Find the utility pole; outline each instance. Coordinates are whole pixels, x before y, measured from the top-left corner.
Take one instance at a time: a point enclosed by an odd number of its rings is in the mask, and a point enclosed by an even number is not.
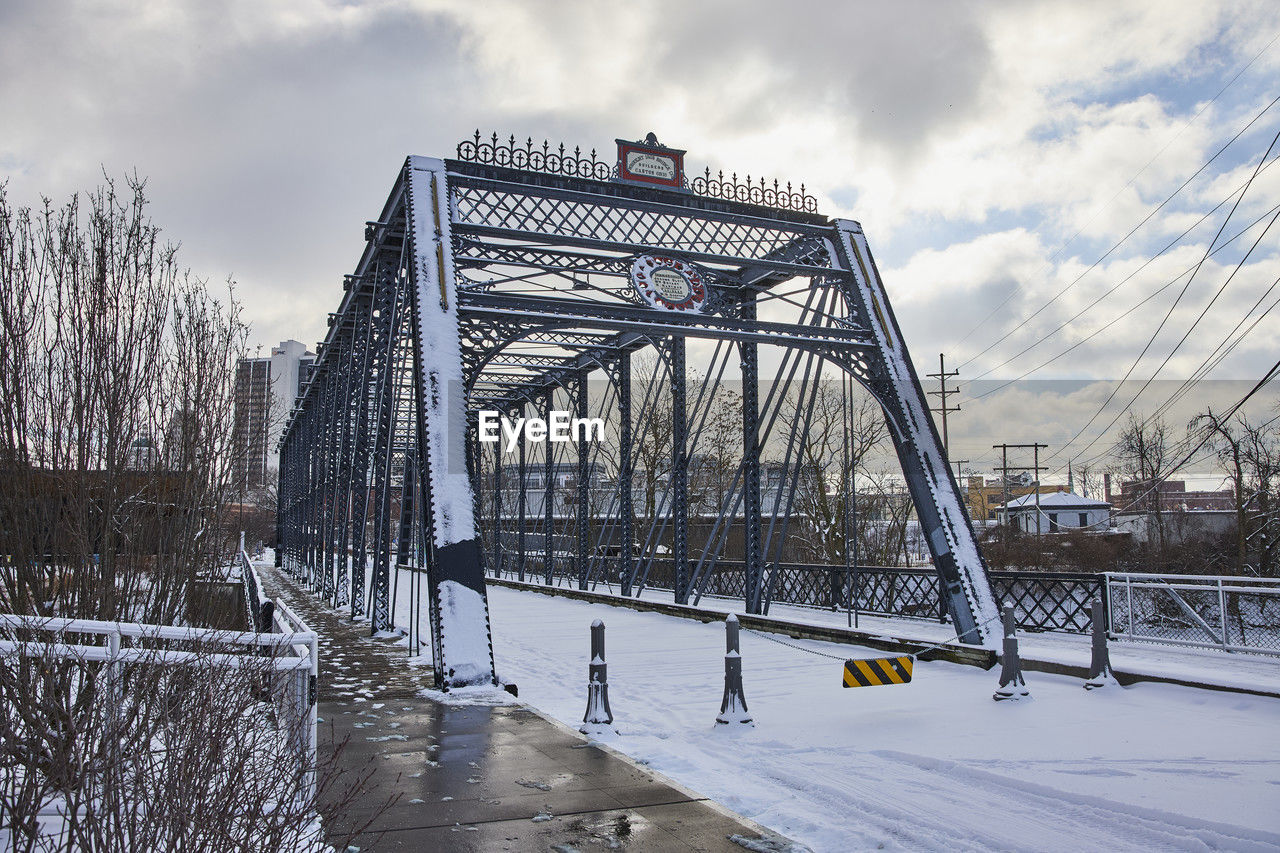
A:
[[[945,371],[944,354],[940,353],[939,358],[940,369],[938,373],[926,375],[930,378],[937,378],[940,382],[940,390],[926,392],[931,395],[940,396],[940,408],[930,410],[941,414],[942,436],[945,454],[949,460],[949,446],[947,413],[961,411],[959,406],[947,407],[947,400],[949,395],[958,394],[959,387],[947,388],[947,379],[958,376],[958,370],[950,372]]]
[[[1008,472],[1013,471],[1032,471],[1035,500],[1037,539],[1041,534],[1040,501],[1040,490],[1039,471],[1048,467],[1039,465],[1038,456],[1040,448],[1048,448],[1047,444],[1036,443],[1030,444],[1004,444],[993,445],[993,449],[1000,449],[1002,453],[1002,465],[996,470],[1000,472],[1003,490],[1004,504],[1006,510],[1005,527],[1010,519],[1008,511]],[[1007,455],[1009,449],[1032,449],[1034,457],[1033,466],[1008,466]]]

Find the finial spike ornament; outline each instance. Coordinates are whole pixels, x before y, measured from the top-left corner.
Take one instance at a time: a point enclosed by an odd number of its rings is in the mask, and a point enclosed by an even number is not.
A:
[[[615,162],[602,160],[597,149],[591,149],[590,159],[586,159],[580,146],[575,146],[571,153],[562,141],[556,148],[544,139],[541,151],[536,148],[531,136],[527,137],[524,147],[520,147],[512,133],[504,143],[495,131],[485,140],[478,127],[471,137],[457,144],[457,155],[460,160],[539,172],[608,181],[613,175]],[[816,198],[807,194],[804,184],[800,184],[798,191],[787,181],[785,192],[776,178],[771,190],[767,178],[756,179],[748,175],[740,181],[736,170],[727,178],[722,168],[713,175],[708,165],[701,175],[687,179],[684,188],[696,195],[732,201],[764,205],[778,209],[817,213]],[[643,144],[663,148],[655,133],[651,132],[644,137]]]

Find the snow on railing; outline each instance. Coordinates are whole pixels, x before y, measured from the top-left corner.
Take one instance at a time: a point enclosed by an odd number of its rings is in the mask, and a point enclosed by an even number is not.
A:
[[[256,635],[262,637],[310,637],[309,642],[292,644],[295,656],[309,664],[305,682],[299,684],[297,701],[308,716],[308,723],[302,730],[301,735],[306,740],[298,748],[307,757],[308,777],[308,794],[314,791],[317,747],[317,726],[316,689],[318,674],[318,650],[317,635],[284,601],[264,599],[262,582],[252,561],[242,548],[237,556],[245,589],[250,625],[268,633]],[[266,626],[264,615],[270,612],[271,624]],[[271,604],[267,611],[262,610],[265,603]]]
[[[1167,575],[1143,573],[1106,573],[1109,623],[1112,635],[1125,639],[1246,652],[1280,655],[1280,580],[1234,576],[1188,575]]]
[[[0,613],[0,657],[23,657],[103,664],[112,673],[130,665],[165,666],[220,666],[229,668],[264,667],[278,675],[271,696],[287,720],[297,721],[286,729],[297,734],[292,747],[303,771],[303,802],[314,795],[317,737],[315,686],[318,669],[318,637],[286,606],[277,606],[271,632],[240,631]],[[189,645],[194,648],[157,648],[156,643]],[[17,639],[15,632],[37,635]]]

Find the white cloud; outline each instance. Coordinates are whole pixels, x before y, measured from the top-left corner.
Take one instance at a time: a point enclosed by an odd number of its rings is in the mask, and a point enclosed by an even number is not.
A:
[[[1275,47],[1195,123],[1186,123],[1231,73],[1280,31],[1280,8],[1270,3],[965,2],[888,4],[725,2],[550,3],[401,0],[358,4],[321,0],[113,3],[27,0],[0,8],[0,164],[11,176],[10,195],[33,201],[41,192],[58,197],[134,166],[150,177],[156,216],[198,270],[215,278],[235,272],[263,344],[289,336],[314,342],[360,248],[360,225],[377,211],[401,159],[407,153],[446,154],[475,126],[611,150],[612,138],[654,131],[666,142],[689,149],[689,164],[806,182],[826,212],[864,222],[916,349],[974,353],[1047,300],[1169,192],[1257,109],[1280,61]],[[1000,352],[1055,324],[1213,203],[1249,164],[1223,159],[1231,174],[1209,175],[1135,240]],[[962,347],[959,340],[1016,285],[1024,290]],[[1143,312],[1116,327],[1119,340],[1138,339],[1151,317]],[[1276,171],[1257,187],[1248,210],[1280,193]],[[1169,269],[1160,263],[1126,290],[1141,294]],[[1091,375],[1105,368],[1105,347],[1082,361]],[[1276,256],[1273,243],[1253,261],[1259,277]],[[1257,285],[1251,277],[1226,307],[1236,310]],[[1259,356],[1253,345],[1241,347],[1242,365]]]

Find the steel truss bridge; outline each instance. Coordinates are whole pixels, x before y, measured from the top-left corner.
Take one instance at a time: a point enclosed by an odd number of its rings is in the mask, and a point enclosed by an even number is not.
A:
[[[678,164],[679,177],[664,187],[626,169],[621,153],[616,165],[575,152],[477,138],[461,143],[456,159],[407,158],[380,215],[365,225],[365,245],[282,437],[278,521],[282,564],[334,604],[371,617],[373,632],[389,628],[393,567],[425,570],[436,680],[446,688],[494,679],[487,610],[466,603],[485,600],[485,571],[568,572],[582,589],[608,575],[636,595],[660,564],[677,603],[710,586],[729,561],[724,548],[733,530],[733,575],[747,613],[763,611],[781,575],[787,536],[841,535],[839,530],[799,531],[792,520],[805,494],[830,491],[806,449],[834,381],[845,413],[854,381],[879,401],[935,568],[942,601],[964,642],[994,644],[996,611],[984,561],[861,225],[818,215],[805,191],[720,176],[683,179],[682,153],[650,142],[650,154]],[[515,419],[565,411],[606,421],[609,440],[559,443],[520,440],[514,449],[478,441],[478,413],[484,409]],[[710,437],[729,463],[711,510],[691,483]],[[644,295],[644,269],[667,263],[693,290],[684,307],[680,282],[667,273],[658,297]]]

